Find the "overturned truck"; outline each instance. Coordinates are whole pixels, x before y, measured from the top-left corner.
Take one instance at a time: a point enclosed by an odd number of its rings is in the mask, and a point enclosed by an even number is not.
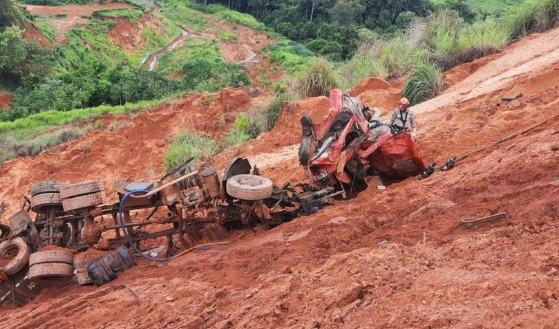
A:
[[[133,265],[134,261],[130,251],[151,261],[169,261],[183,250],[195,246],[204,241],[223,240],[231,230],[261,224],[267,227],[275,226],[299,216],[315,212],[337,195],[333,188],[315,189],[309,185],[287,185],[280,187],[274,186],[270,180],[260,175],[257,167],[252,167],[247,159],[239,158],[233,161],[221,178],[211,166],[193,170],[186,164],[155,182],[120,182],[113,186],[118,201],[105,203],[102,196],[103,184],[94,180],[70,184],[51,181],[40,182],[33,187],[21,210],[10,218],[10,226],[0,226],[0,303],[10,302],[16,305],[23,305],[36,296],[40,291],[43,279],[55,277],[68,278],[75,277],[80,284],[94,283],[100,285],[115,278],[117,273]],[[112,250],[100,258],[90,259],[82,257],[89,248],[100,250]],[[148,252],[154,245],[153,240],[165,247],[154,255]]]
[[[220,177],[212,167],[203,166],[194,171],[188,162],[154,182],[118,182],[113,187],[116,202],[104,202],[103,197],[104,185],[97,181],[66,183],[50,181],[39,182],[33,186],[20,211],[10,218],[10,226],[0,225],[0,304],[8,302],[21,306],[39,294],[45,279],[54,277],[69,278],[75,277],[78,283],[100,285],[117,277],[117,273],[135,265],[133,254],[154,261],[165,262],[207,241],[223,240],[232,230],[257,225],[272,227],[300,216],[314,213],[338,196],[347,197],[359,183],[366,185],[369,176],[377,175],[400,178],[423,173],[426,169],[409,131],[395,132],[385,125],[357,99],[345,95],[339,90],[333,90],[330,99],[330,108],[322,121],[316,124],[307,116],[302,118],[303,137],[299,152],[299,160],[312,182],[276,187],[244,158],[235,159]],[[102,256],[87,257],[90,250],[106,250]]]

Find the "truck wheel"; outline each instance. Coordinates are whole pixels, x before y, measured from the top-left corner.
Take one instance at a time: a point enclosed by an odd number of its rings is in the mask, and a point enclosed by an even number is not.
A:
[[[33,196],[30,201],[31,205],[31,210],[36,213],[41,214],[46,213],[49,208],[61,208],[62,204],[61,204],[58,191],[57,193],[44,193]]]
[[[242,200],[255,201],[263,200],[270,197],[273,191],[273,185],[272,181],[265,177],[247,174],[248,175],[239,175],[228,178],[226,188],[227,192],[231,197]]]
[[[28,277],[31,279],[47,277],[72,277],[73,275],[74,269],[73,265],[68,264],[64,263],[40,263],[42,264],[37,264],[30,267],[29,270]]]
[[[40,194],[49,193],[59,193],[60,189],[59,187],[59,183],[55,181],[43,181],[34,185],[31,189],[31,196],[33,197]]]
[[[30,255],[29,261],[29,265],[32,266],[37,264],[46,263],[63,263],[73,265],[73,253],[67,250],[57,249],[53,250],[48,250],[36,252]]]
[[[62,185],[60,189],[60,199],[66,199],[84,195],[97,193],[103,190],[103,186],[101,182],[95,181],[86,181],[78,183]]]
[[[0,258],[13,258],[9,263],[2,268],[4,273],[10,276],[15,274],[24,268],[28,264],[31,252],[30,248],[25,241],[20,237],[19,237],[0,243]]]

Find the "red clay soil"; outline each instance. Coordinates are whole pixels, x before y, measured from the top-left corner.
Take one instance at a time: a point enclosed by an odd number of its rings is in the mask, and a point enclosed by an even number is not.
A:
[[[48,40],[33,26],[28,26],[30,27],[27,27],[23,35],[24,39],[27,41],[34,41],[40,46],[44,48],[51,48],[52,46]]]
[[[52,24],[59,30],[57,41],[61,43],[65,41],[66,33],[74,26],[78,24],[87,22],[87,19],[85,18],[98,11],[131,8],[131,5],[126,3],[118,2],[111,0],[107,0],[104,4],[84,5],[52,6],[48,6],[26,5],[25,8],[31,15],[40,16],[48,16],[65,15],[62,17],[52,19]]]
[[[0,92],[0,110],[2,109],[6,109],[10,107],[11,99],[12,101],[13,96],[11,93],[7,92]]]
[[[468,77],[474,73],[480,68],[489,62],[499,57],[499,54],[494,54],[496,55],[484,57],[451,69],[443,73],[443,77],[445,88],[449,88],[455,85]]]
[[[268,231],[248,234],[227,246],[193,252],[160,267],[133,268],[103,287],[80,287],[74,282],[49,284],[37,300],[18,310],[0,309],[3,327],[10,328],[366,328],[556,328],[559,321],[559,149],[559,118],[554,119],[535,129],[473,155],[448,172],[439,172],[423,182],[412,178],[392,184],[382,192],[372,186],[353,200],[339,202],[312,216],[301,218]],[[449,157],[480,146],[557,114],[559,91],[559,56],[553,59],[555,49],[537,57],[532,55],[545,47],[559,49],[558,29],[506,49],[500,58],[490,62],[434,100],[415,107],[419,128],[419,144],[426,160],[435,160],[440,164]],[[213,120],[225,114],[223,104],[203,107],[208,99],[198,95],[133,118],[131,127],[112,133],[96,131],[81,140],[31,158],[12,160],[0,168],[0,185],[7,187],[0,196],[10,203],[33,182],[40,179],[86,179],[117,176],[144,177],[162,162],[166,135],[185,127],[217,135],[222,126]],[[306,109],[319,117],[328,107],[325,97],[303,101],[286,111],[275,129],[237,152],[251,154],[252,159],[268,159],[263,174],[289,176],[302,171],[296,164],[299,114]],[[460,224],[460,219],[493,214],[506,211],[508,220],[468,229]],[[503,97],[521,92],[524,96],[513,101],[502,101]],[[92,152],[85,155],[79,151],[84,142],[91,144]],[[533,54],[525,54],[529,44]]]
[[[115,18],[116,25],[109,31],[108,35],[111,41],[125,50],[129,52],[139,49],[145,44],[146,40],[141,33],[144,28],[150,28],[162,34],[166,34],[165,28],[153,14],[154,13],[147,13],[134,23],[132,23],[126,18]]]

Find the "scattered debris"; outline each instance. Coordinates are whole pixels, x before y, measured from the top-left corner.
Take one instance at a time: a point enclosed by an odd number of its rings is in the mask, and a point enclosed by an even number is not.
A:
[[[479,225],[485,224],[490,222],[494,222],[500,220],[508,220],[508,216],[507,213],[502,212],[504,213],[499,213],[497,214],[479,218],[475,218],[461,219],[461,222],[466,228],[471,229],[475,228]]]
[[[509,97],[511,96],[507,97],[503,97],[502,100],[502,101],[509,102],[522,98],[524,96],[523,93],[520,93],[515,96]]]

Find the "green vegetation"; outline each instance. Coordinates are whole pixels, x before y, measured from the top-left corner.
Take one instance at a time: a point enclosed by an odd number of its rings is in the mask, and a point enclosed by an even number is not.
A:
[[[0,141],[10,137],[19,140],[23,140],[37,134],[40,134],[60,126],[72,124],[78,124],[92,120],[100,116],[110,114],[122,114],[139,112],[157,106],[167,100],[163,99],[161,100],[143,101],[132,104],[132,103],[117,106],[103,105],[92,108],[76,109],[68,111],[45,111],[12,121],[6,121],[0,122]]]
[[[312,65],[308,71],[302,76],[298,82],[298,87],[300,94],[304,97],[308,97],[325,96],[329,94],[330,90],[338,86],[338,80],[335,74],[331,63],[323,59],[317,59]]]
[[[19,156],[34,156],[45,150],[60,144],[73,140],[78,139],[85,135],[90,128],[83,129],[79,128],[72,127],[37,136],[26,140],[20,141],[12,138],[0,139],[0,145],[4,151],[0,156],[0,163]]]
[[[247,114],[243,112],[236,118],[233,129],[228,134],[225,139],[225,144],[228,146],[237,146],[241,145],[245,143],[252,137],[249,130],[251,126],[251,120]]]
[[[311,0],[271,1],[232,0],[193,0],[191,6],[210,13],[219,14],[232,21],[257,29],[262,29],[266,26],[289,39],[302,43],[311,50],[318,54],[333,60],[342,60],[350,58],[358,47],[359,31],[363,28],[380,33],[391,33],[398,28],[398,23],[403,22],[417,16],[426,16],[433,7],[428,0]],[[237,13],[228,9],[235,10],[252,15],[263,23],[251,19],[240,19]],[[217,5],[229,6],[229,9]]]
[[[149,10],[155,7],[155,0],[126,0],[124,1],[134,5],[135,5],[146,10]]]
[[[284,106],[288,101],[287,97],[285,93],[278,93],[271,104],[266,108],[264,112],[259,115],[256,120],[253,120],[253,124],[256,125],[256,128],[252,128],[253,131],[258,131],[258,135],[261,132],[271,130],[279,119]]]
[[[33,20],[33,24],[38,30],[49,42],[54,43],[58,34],[58,30],[51,23],[49,19],[42,17],[38,17]]]
[[[134,23],[144,14],[143,10],[136,8],[131,8],[129,9],[123,9],[107,10],[97,11],[91,16],[96,17],[120,18],[127,18],[130,22]]]
[[[91,0],[23,0],[22,2],[27,4],[36,5],[46,5],[55,6],[59,5],[78,4],[86,4],[94,2]]]
[[[169,171],[178,167],[189,159],[194,157],[194,164],[213,155],[219,151],[219,146],[213,139],[187,132],[183,132],[176,137],[169,148],[165,156],[164,163],[164,168]]]
[[[442,92],[444,85],[442,77],[442,73],[437,66],[429,64],[423,64],[413,70],[405,84],[403,90],[403,94],[409,99],[412,104],[416,104],[434,97],[438,95]]]
[[[525,0],[452,0],[431,0],[431,2],[440,8],[448,8],[459,11],[462,8],[466,7],[468,8],[461,11],[468,10],[474,15],[484,16],[489,15],[504,14],[513,8],[523,3]]]
[[[302,45],[292,41],[284,41],[270,46],[265,49],[268,53],[267,60],[281,64],[284,69],[289,73],[294,74],[308,69],[310,63],[315,57],[314,53]]]
[[[245,86],[250,84],[250,80],[242,68],[238,65],[226,63],[221,56],[217,42],[198,39],[188,39],[183,46],[161,57],[157,70],[161,73],[170,76],[180,72],[183,76],[181,83],[184,90],[190,90],[214,92],[224,87],[238,87]]]
[[[343,86],[348,87],[365,77],[370,76],[394,77],[400,76],[423,64],[434,63],[444,70],[489,54],[497,51],[507,44],[510,38],[506,28],[499,25],[496,20],[490,18],[470,24],[466,23],[456,12],[444,10],[436,13],[423,20],[417,20],[407,28],[407,30],[389,39],[374,37],[362,44],[352,59],[340,66],[339,71]]]
[[[21,12],[18,8],[16,4],[15,0],[4,0],[0,2],[0,31],[2,31],[6,28],[15,25],[19,24],[20,20],[22,20],[23,16]]]
[[[200,12],[189,7],[187,1],[181,0],[165,0],[164,5],[160,11],[160,15],[165,18],[180,25],[186,26],[194,30],[198,31],[202,31],[206,28],[208,23],[206,18],[204,14]]]
[[[229,21],[233,23],[249,27],[255,30],[266,30],[266,25],[259,21],[255,17],[243,13],[238,11],[232,10],[224,6],[220,5],[211,4],[207,5],[203,5],[190,2],[189,6],[193,8],[204,12],[224,19]]]
[[[21,85],[30,86],[40,81],[50,70],[49,63],[51,59],[51,52],[42,49],[34,43],[28,43],[23,40],[23,31],[17,26],[10,26],[0,32],[0,80],[16,85]]]
[[[510,28],[510,34],[512,38],[519,38],[531,33],[542,32],[559,25],[559,0],[527,0],[525,4],[517,9],[509,22]]]
[[[234,41],[238,39],[238,35],[236,33],[232,32],[225,31],[220,33],[219,33],[218,37],[223,41]]]

